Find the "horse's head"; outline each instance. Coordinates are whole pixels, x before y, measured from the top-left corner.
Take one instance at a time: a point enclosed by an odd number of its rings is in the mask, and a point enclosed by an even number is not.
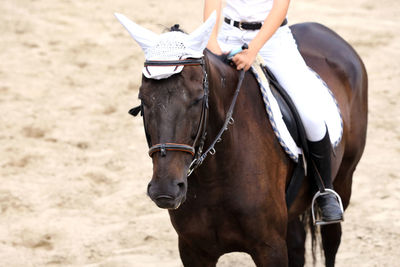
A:
[[[144,126],[146,131],[151,145],[149,153],[153,160],[153,176],[151,181],[148,186],[148,194],[153,201],[160,207],[165,208],[177,208],[185,199],[187,187],[187,172],[194,155],[194,148],[202,127],[201,123],[204,105],[203,72],[201,66],[186,66],[181,72],[167,79],[159,80],[155,80],[144,78],[141,85],[139,95],[143,105],[143,114],[145,122]]]
[[[201,138],[204,127],[203,123],[206,119],[205,111],[207,107],[207,82],[203,56],[203,51],[206,45],[215,22],[215,13],[205,23],[190,35],[179,32],[166,33],[159,36],[135,24],[122,15],[116,16],[141,46],[145,53],[146,60],[143,72],[142,84],[139,90],[139,97],[142,103],[141,107],[146,135],[150,147],[149,154],[153,160],[153,176],[148,186],[148,195],[160,208],[176,209],[186,199],[187,185],[187,174],[195,153],[195,148]]]

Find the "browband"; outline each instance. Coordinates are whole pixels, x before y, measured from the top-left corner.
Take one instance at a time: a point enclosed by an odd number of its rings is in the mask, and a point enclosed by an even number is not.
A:
[[[147,60],[144,62],[144,66],[146,67],[151,66],[184,66],[182,65],[189,66],[200,65],[204,64],[203,58],[198,58],[200,59],[193,59],[173,60]]]

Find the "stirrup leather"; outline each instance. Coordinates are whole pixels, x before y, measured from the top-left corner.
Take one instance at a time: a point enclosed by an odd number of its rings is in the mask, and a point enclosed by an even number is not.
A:
[[[315,204],[316,199],[321,196],[331,194],[335,196],[338,201],[338,202],[343,215],[344,213],[344,211],[341,199],[340,197],[334,190],[330,189],[325,189],[325,191],[323,192],[318,191],[314,196],[312,200],[311,207],[312,216],[313,220],[313,224],[318,226],[320,225],[324,225],[342,222],[344,219],[344,214],[341,220],[337,220],[326,222],[319,218],[317,220],[316,215],[316,214],[314,210]]]

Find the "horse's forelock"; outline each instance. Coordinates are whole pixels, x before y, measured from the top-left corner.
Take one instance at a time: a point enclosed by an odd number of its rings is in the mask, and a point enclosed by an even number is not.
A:
[[[163,25],[163,29],[164,27],[163,31],[164,33],[169,32],[181,32],[187,34],[187,32],[181,29],[179,24],[174,24],[173,26],[169,27]]]
[[[170,26],[170,31],[173,32],[174,31],[178,31],[183,33],[187,33],[181,29],[180,30],[180,25],[178,24],[174,24],[171,28]]]

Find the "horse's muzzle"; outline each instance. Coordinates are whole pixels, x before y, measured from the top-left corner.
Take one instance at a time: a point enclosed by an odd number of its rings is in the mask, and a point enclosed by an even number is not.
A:
[[[177,209],[185,201],[186,197],[186,193],[187,185],[186,181],[169,180],[165,179],[163,180],[157,179],[157,180],[153,179],[148,185],[147,192],[149,196],[155,203],[158,207],[165,209]]]

